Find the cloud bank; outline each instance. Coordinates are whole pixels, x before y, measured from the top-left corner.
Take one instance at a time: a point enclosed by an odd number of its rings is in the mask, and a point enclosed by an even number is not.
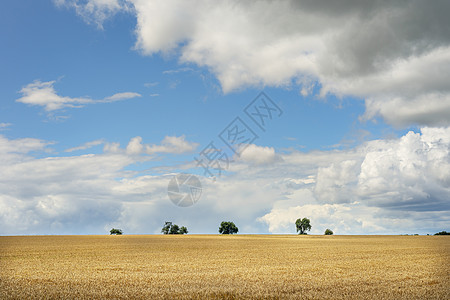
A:
[[[67,157],[50,157],[44,153],[53,145],[43,140],[25,138],[13,140],[0,136],[0,191],[0,234],[22,234],[105,233],[112,227],[118,227],[129,233],[158,233],[164,221],[171,220],[185,224],[192,233],[214,233],[222,220],[233,220],[243,233],[295,233],[294,220],[300,217],[311,217],[313,228],[311,233],[320,234],[328,227],[338,234],[374,234],[433,233],[447,228],[450,221],[450,127],[437,128],[424,128],[418,133],[410,132],[397,139],[369,141],[353,149],[304,152],[294,151],[279,154],[272,148],[254,145],[248,147],[249,152],[230,164],[230,171],[214,181],[199,175],[203,186],[202,199],[192,207],[182,208],[175,206],[167,197],[167,184],[175,173],[192,166],[194,162],[186,162],[186,166],[165,167],[163,171],[139,171],[129,167],[157,160],[161,154],[181,155],[190,152],[198,146],[184,137],[166,137],[160,144],[144,144],[141,137],[133,137],[126,146],[104,141],[104,152],[100,154],[83,154]],[[100,143],[93,141],[75,148],[82,150]]]
[[[132,229],[132,219],[123,219],[123,213],[136,202],[143,208],[148,204],[153,205],[166,202],[164,195],[167,183],[170,178],[166,175],[156,176],[143,175],[127,169],[127,167],[157,158],[137,151],[144,148],[141,137],[132,138],[125,148],[116,143],[109,143],[103,140],[97,140],[66,150],[69,152],[87,149],[95,145],[104,144],[104,154],[85,154],[67,157],[51,157],[45,155],[52,143],[30,138],[12,140],[0,135],[0,234],[53,234],[76,233],[100,233],[116,224]],[[166,137],[160,145],[145,145],[158,149],[151,154],[159,153],[161,155],[174,152],[172,147],[179,145],[185,148],[178,148],[176,153],[180,154],[192,151],[196,147],[195,143],[188,141],[183,137]],[[133,229],[145,231],[141,219],[138,227]],[[34,157],[34,153],[38,154],[41,158]]]

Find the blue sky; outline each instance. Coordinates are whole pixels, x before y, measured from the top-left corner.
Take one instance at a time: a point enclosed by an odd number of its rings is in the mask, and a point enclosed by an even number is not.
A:
[[[178,1],[65,0],[29,1],[3,1],[0,11],[0,82],[0,134],[3,171],[0,175],[0,234],[102,234],[112,227],[122,228],[126,233],[157,233],[167,219],[187,226],[192,233],[214,233],[218,224],[225,219],[234,220],[243,233],[294,233],[293,221],[300,216],[312,219],[312,233],[321,234],[327,227],[340,234],[367,234],[431,233],[449,228],[450,171],[449,146],[450,98],[447,80],[450,69],[450,38],[444,28],[449,25],[442,6],[448,4],[437,2],[424,9],[423,4],[414,2],[405,7],[394,4],[344,4],[340,7],[323,7],[305,2],[212,3],[200,0],[193,5]],[[225,171],[213,181],[195,163],[194,158],[212,141],[220,141],[218,135],[238,116],[259,135],[257,140],[246,146]],[[167,184],[174,175],[181,172],[198,174],[203,186],[202,198],[191,207],[176,207],[167,197]],[[244,114],[244,109],[262,91],[281,108],[283,114],[268,122],[266,131],[261,130]],[[415,26],[431,20],[435,26]]]

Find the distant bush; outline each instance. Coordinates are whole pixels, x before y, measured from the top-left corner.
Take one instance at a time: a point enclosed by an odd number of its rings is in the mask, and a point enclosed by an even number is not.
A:
[[[118,229],[112,228],[110,231],[110,235],[122,235],[123,233],[124,232],[120,229]]]
[[[450,235],[450,232],[442,231],[440,232],[433,234],[435,235]]]
[[[327,235],[333,235],[334,234],[332,230],[328,229],[326,229],[324,234]]]

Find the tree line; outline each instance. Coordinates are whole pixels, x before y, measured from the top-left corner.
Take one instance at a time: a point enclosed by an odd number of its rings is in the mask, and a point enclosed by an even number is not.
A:
[[[183,226],[178,226],[178,225],[168,221],[167,220],[161,230],[161,233],[166,234],[179,234],[183,235],[188,233],[187,227]],[[220,234],[236,234],[239,230],[237,226],[231,221],[223,221],[220,225],[218,230]],[[306,218],[301,219],[297,219],[295,223],[298,234],[307,234],[306,231],[310,231],[312,227],[310,223],[310,219]],[[111,228],[110,233],[112,235],[122,235],[123,231],[120,229]],[[333,231],[329,229],[325,229],[325,235],[332,235]]]
[[[165,224],[161,230],[161,233],[166,234],[179,234],[183,235],[188,233],[187,227],[183,226],[179,226],[170,222],[165,222]],[[296,229],[299,235],[306,235],[308,230],[309,232],[312,227],[310,219],[306,218],[298,218],[295,222]],[[229,221],[223,221],[220,225],[218,230],[220,234],[234,234],[238,233],[239,229],[233,222]],[[112,228],[110,231],[110,235],[122,235],[123,233],[121,229]],[[333,235],[334,233],[331,229],[327,228],[324,233],[324,235]],[[435,234],[436,235],[450,235],[450,232],[442,231]]]

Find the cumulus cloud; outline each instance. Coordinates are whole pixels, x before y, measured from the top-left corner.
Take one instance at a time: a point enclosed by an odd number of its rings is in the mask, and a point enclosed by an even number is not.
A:
[[[239,161],[245,162],[253,164],[266,164],[274,162],[276,160],[281,158],[280,156],[276,155],[274,147],[264,147],[258,146],[254,144],[249,145],[243,145],[241,150],[237,151],[240,153]]]
[[[312,226],[311,233],[316,234],[323,234],[326,228],[330,228],[334,233],[341,234],[349,233],[356,234],[398,234],[407,233],[412,234],[411,230],[418,230],[422,233],[425,230],[429,230],[434,227],[443,228],[448,224],[449,218],[442,214],[434,212],[410,212],[406,214],[393,214],[381,208],[364,206],[360,203],[359,202],[344,204],[312,204],[295,206],[283,209],[274,209],[269,213],[257,219],[269,226],[269,231],[273,233],[292,233],[295,229],[295,220],[301,217],[310,217],[312,220]],[[421,221],[421,228],[418,228],[417,222]]]
[[[413,230],[422,233],[433,232],[433,228],[445,228],[450,220],[450,133],[450,127],[431,128],[425,127],[417,133],[411,131],[399,138],[368,141],[353,149],[341,150],[314,151],[306,153],[295,151],[281,154],[282,160],[255,168],[234,167],[233,171],[237,173],[234,180],[239,181],[251,177],[256,187],[272,193],[270,202],[260,201],[266,213],[255,219],[268,226],[269,231],[275,233],[291,233],[296,229],[292,226],[298,217],[309,217],[314,221],[312,233],[323,234],[324,228],[331,228],[334,232],[360,234],[366,233],[379,234],[390,234],[409,233]]]
[[[410,132],[397,141],[374,141],[368,144],[368,151],[361,165],[361,171],[358,175],[358,192],[360,197],[367,200],[368,205],[388,207],[395,209],[418,211],[431,210],[450,209],[449,197],[450,193],[450,145],[449,141],[450,128],[424,128],[421,133]]]
[[[100,100],[96,100],[86,97],[81,97],[75,98],[59,95],[54,88],[55,81],[42,82],[37,80],[27,85],[20,90],[22,97],[15,101],[30,105],[41,106],[48,112],[60,110],[64,108],[80,108],[87,104],[103,103],[107,103],[131,98],[140,97],[141,95],[137,93],[131,92],[118,93]]]
[[[173,136],[166,136],[161,143],[161,145],[146,145],[145,149],[147,154],[160,153],[167,153],[180,154],[194,151],[198,147],[197,143],[190,142],[185,140],[185,136],[183,135],[179,137]]]
[[[323,203],[347,203],[359,200],[370,206],[387,207],[404,211],[445,210],[450,209],[449,197],[450,193],[450,165],[449,144],[450,128],[423,128],[420,133],[409,132],[399,139],[370,141],[359,147],[359,151],[354,152],[352,160],[343,159],[336,161],[329,166],[319,168],[317,174],[317,183],[314,191],[318,200]]]
[[[171,176],[163,174],[152,176],[125,169],[129,166],[151,160],[153,156],[145,155],[141,137],[132,138],[124,149],[117,143],[111,143],[101,140],[96,140],[68,150],[72,151],[87,149],[92,146],[104,144],[105,153],[54,157],[45,155],[52,143],[37,139],[26,138],[22,139],[9,139],[0,135],[0,222],[1,234],[54,234],[77,233],[103,233],[115,225],[139,232],[148,232],[147,221],[140,219],[136,226],[135,216],[128,215],[129,211],[138,206],[145,211],[146,206],[154,206],[149,215],[159,222],[153,224],[154,228],[164,222],[160,209],[167,206],[167,210],[173,209],[172,204],[167,197],[167,184]],[[157,153],[182,153],[195,143],[186,141],[184,137],[166,137],[163,147],[158,149]]]
[[[138,136],[131,139],[126,148],[127,155],[128,154],[141,154],[143,149],[144,149],[143,145],[141,144],[142,140],[142,138]]]
[[[122,168],[132,162],[127,156],[107,155],[84,155],[86,156],[36,159],[28,158],[26,162],[16,162],[8,166],[3,166],[1,171],[0,218],[3,234],[20,233],[36,234],[41,233],[70,233],[76,231],[86,232],[98,230],[98,226],[103,226],[104,221],[115,220],[120,216],[122,203],[116,200],[110,190],[115,180],[112,176],[123,176]]]
[[[450,100],[450,90],[447,80],[450,74],[450,22],[446,12],[450,10],[450,3],[446,1],[410,1],[406,3],[397,1],[380,1],[364,2],[346,1],[332,4],[306,0],[298,1],[220,1],[198,0],[191,2],[176,0],[160,1],[130,0],[126,3],[133,7],[132,11],[124,2],[116,0],[90,0],[81,5],[79,1],[59,0],[64,3],[71,3],[83,17],[94,18],[100,23],[121,8],[137,15],[136,48],[146,55],[158,53],[179,55],[179,62],[208,68],[220,81],[223,91],[227,92],[252,86],[289,86],[296,83],[304,96],[313,93],[315,86],[319,87],[321,97],[330,93],[339,96],[354,96],[365,100],[367,109],[363,117],[368,120],[379,116],[395,126],[407,126],[411,124],[449,126]]]
[[[350,228],[354,233],[371,233],[385,230],[385,228],[378,226],[372,221],[375,210],[370,211],[369,209],[363,207],[361,212],[361,206],[356,203],[354,204],[312,204],[302,205],[286,208],[277,208],[257,220],[266,223],[269,227],[269,231],[275,233],[280,233],[291,232],[295,230],[295,222],[298,218],[307,217],[314,220],[311,233],[322,234],[325,228],[329,228],[337,233],[348,232]]]
[[[346,203],[355,201],[356,199],[355,191],[351,188],[356,180],[356,174],[358,174],[360,169],[361,161],[355,160],[346,160],[338,162],[333,162],[330,166],[318,168],[315,190],[319,200],[324,203]]]
[[[313,233],[322,234],[326,227],[337,232],[359,234],[366,233],[381,234],[409,233],[412,229],[425,234],[433,228],[444,228],[448,225],[450,208],[450,127],[435,128],[425,127],[419,133],[409,132],[400,138],[368,141],[353,149],[304,152],[296,151],[280,154],[281,159],[273,161],[269,164],[257,164],[253,161],[240,159],[230,164],[230,170],[234,173],[217,181],[219,185],[229,185],[232,196],[219,196],[218,202],[223,197],[229,197],[230,211],[234,202],[241,203],[242,209],[248,209],[247,204],[259,213],[248,213],[267,227],[271,233],[292,233],[294,229],[293,224],[298,217],[309,217],[314,220]],[[263,154],[271,148],[255,146],[254,153]],[[219,186],[214,192],[220,191]]]

